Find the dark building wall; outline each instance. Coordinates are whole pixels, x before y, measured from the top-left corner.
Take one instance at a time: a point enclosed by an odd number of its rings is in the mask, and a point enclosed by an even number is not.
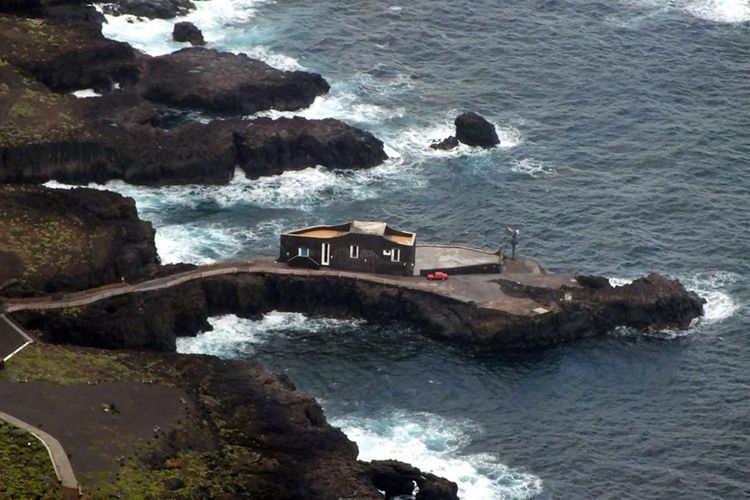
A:
[[[401,245],[381,236],[355,233],[351,233],[333,238],[320,238],[306,237],[302,235],[281,235],[279,261],[295,265],[288,261],[298,254],[298,248],[305,245],[309,250],[309,257],[321,265],[322,244],[327,243],[331,245],[331,257],[329,266],[321,266],[322,268],[329,267],[333,269],[384,274],[391,274],[411,276],[414,270],[415,254],[415,246]],[[383,255],[383,251],[391,251],[395,249],[400,250],[400,262],[392,262],[390,256]],[[359,256],[355,259],[350,257],[350,245],[359,245]]]

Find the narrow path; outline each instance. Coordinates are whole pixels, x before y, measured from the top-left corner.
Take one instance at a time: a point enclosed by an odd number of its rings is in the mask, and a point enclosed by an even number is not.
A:
[[[59,441],[47,433],[20,420],[12,416],[0,411],[0,419],[9,424],[24,430],[35,436],[44,445],[48,452],[56,475],[63,488],[77,492],[79,487],[78,483],[67,455]]]
[[[37,298],[23,299],[4,299],[3,312],[8,313],[24,310],[39,310],[54,309],[86,305],[115,296],[159,290],[176,286],[194,280],[215,276],[231,274],[268,274],[302,276],[327,276],[351,279],[404,288],[427,291],[451,297],[449,286],[438,287],[442,283],[431,283],[422,278],[395,276],[391,277],[362,273],[332,270],[315,270],[291,268],[283,264],[277,264],[273,258],[261,258],[249,260],[228,262],[201,266],[194,270],[133,284],[118,283],[82,291]],[[458,296],[453,299],[462,300]]]
[[[432,282],[420,277],[406,276],[388,276],[365,273],[324,269],[314,270],[289,267],[285,264],[278,264],[272,257],[267,257],[200,266],[194,270],[133,284],[118,283],[82,291],[28,299],[5,299],[0,311],[6,313],[24,310],[47,310],[86,305],[116,296],[159,290],[176,286],[194,280],[215,276],[233,274],[268,274],[313,277],[335,277],[436,294],[464,303],[472,302],[489,309],[503,310],[515,300],[506,295],[494,281],[501,278],[519,281],[534,280],[534,286],[557,288],[564,284],[571,285],[573,275],[551,273],[545,274],[481,274],[456,276],[441,282]],[[514,313],[534,314],[530,307],[514,308]]]

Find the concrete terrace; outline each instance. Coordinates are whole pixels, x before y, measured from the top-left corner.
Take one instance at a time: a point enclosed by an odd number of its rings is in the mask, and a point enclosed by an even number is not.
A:
[[[551,289],[558,289],[564,285],[573,287],[578,286],[573,274],[545,273],[535,261],[529,259],[507,260],[504,273],[498,274],[453,275],[447,281],[429,281],[423,277],[383,275],[325,269],[315,270],[289,267],[285,264],[278,263],[270,256],[201,266],[194,270],[133,284],[119,283],[83,291],[29,299],[3,299],[2,312],[8,313],[24,310],[45,310],[86,305],[115,296],[166,289],[190,281],[214,276],[234,274],[268,274],[310,277],[335,277],[436,294],[465,303],[475,303],[478,307],[506,312],[511,314],[531,316],[548,312],[545,306],[530,299],[514,297],[503,292],[497,280],[511,281],[518,284]]]

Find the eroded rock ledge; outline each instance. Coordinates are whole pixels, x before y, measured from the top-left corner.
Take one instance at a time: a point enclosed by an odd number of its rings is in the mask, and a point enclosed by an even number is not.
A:
[[[54,190],[39,186],[6,184],[0,187],[0,294],[7,296],[45,292],[50,293],[90,288],[118,281],[122,278],[133,280],[150,276],[159,270],[157,253],[154,243],[154,231],[150,223],[139,219],[133,199],[111,192],[88,189]]]
[[[238,165],[252,178],[319,165],[332,168],[353,169],[372,167],[387,159],[382,142],[370,134],[335,120],[269,119],[248,120],[220,118],[245,115],[266,109],[293,110],[310,105],[317,96],[327,93],[329,85],[320,75],[299,71],[281,71],[246,56],[224,53],[202,48],[190,48],[156,58],[138,52],[127,44],[105,39],[101,33],[102,16],[91,7],[74,1],[40,1],[25,9],[13,2],[0,2],[0,182],[43,182],[51,179],[74,183],[102,182],[116,178],[137,184],[227,183]],[[68,92],[91,87],[105,96],[79,100]]]

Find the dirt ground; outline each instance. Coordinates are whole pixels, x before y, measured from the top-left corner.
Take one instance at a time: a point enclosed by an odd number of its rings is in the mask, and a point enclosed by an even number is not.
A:
[[[191,410],[186,395],[180,389],[151,384],[144,384],[133,382],[120,382],[96,384],[60,385],[43,382],[18,383],[0,382],[0,409],[49,433],[60,441],[69,457],[79,482],[86,486],[88,478],[101,477],[102,473],[115,473],[119,467],[118,458],[127,457],[158,432],[164,432],[174,423],[186,417]]]

